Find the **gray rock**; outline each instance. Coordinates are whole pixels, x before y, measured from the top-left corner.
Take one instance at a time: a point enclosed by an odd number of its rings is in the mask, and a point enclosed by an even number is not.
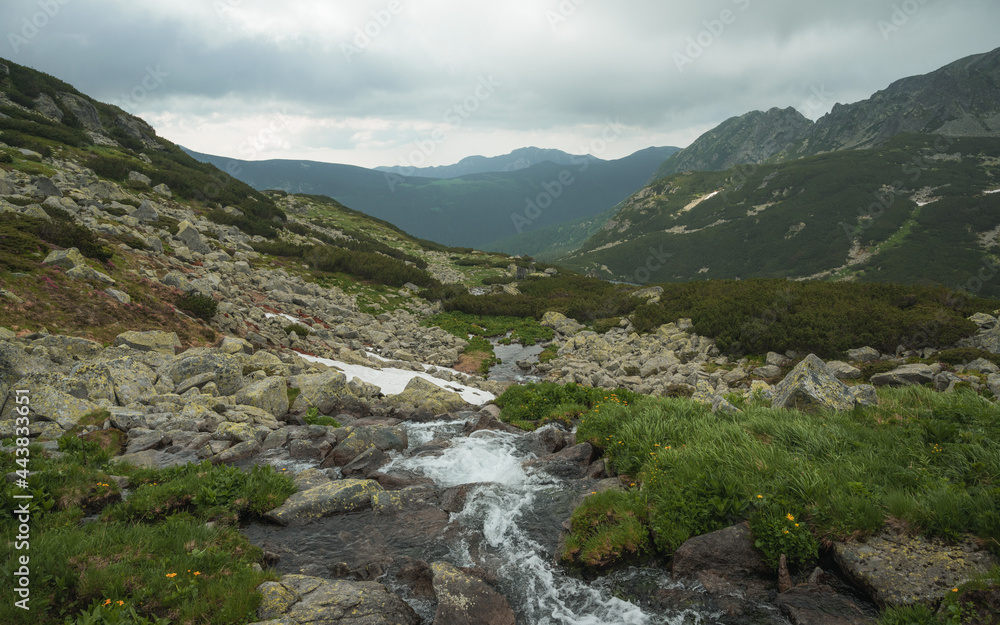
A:
[[[38,112],[45,116],[55,120],[61,122],[65,115],[52,98],[44,92],[36,96],[34,109]]]
[[[192,454],[172,454],[157,450],[148,450],[135,453],[122,455],[112,459],[112,462],[116,464],[129,464],[141,468],[162,469],[171,467],[184,465],[193,462],[199,462],[198,458]]]
[[[303,525],[323,517],[370,508],[373,493],[383,489],[377,482],[370,480],[343,479],[294,494],[286,500],[282,506],[266,513],[265,518],[279,524],[296,526]]]
[[[38,194],[42,196],[53,196],[62,197],[63,194],[53,181],[47,177],[43,176],[32,178],[31,182],[35,187]]]
[[[421,620],[408,604],[377,582],[358,582],[343,580],[328,580],[300,575],[285,575],[280,582],[268,582],[257,588],[263,596],[257,617],[265,621],[276,620],[280,624],[282,617],[291,623],[315,625],[418,625]]]
[[[110,288],[105,289],[105,294],[106,293],[121,304],[126,304],[126,305],[131,303],[131,298],[128,294],[116,289]]]
[[[999,367],[990,361],[983,358],[979,358],[965,365],[965,371],[975,371],[989,374],[1000,373],[1000,367]]]
[[[288,381],[289,388],[297,388],[301,391],[291,407],[293,411],[303,412],[311,407],[316,407],[321,414],[330,414],[337,407],[348,393],[346,376],[338,371],[329,371],[324,373],[293,376]]]
[[[140,172],[136,171],[130,171],[128,175],[128,180],[131,182],[135,182],[143,185],[149,187],[152,181],[151,178]]]
[[[847,596],[839,594],[833,587],[823,584],[803,584],[792,588],[778,595],[775,603],[794,625],[875,625],[876,620],[866,615],[853,599]]]
[[[158,194],[164,197],[168,198],[172,197],[172,192],[167,184],[162,183],[153,187],[153,191]]]
[[[693,578],[703,571],[715,571],[724,575],[741,574],[766,574],[771,572],[754,547],[754,540],[748,527],[744,523],[704,535],[691,538],[679,547],[673,556],[672,573],[675,579]]]
[[[878,386],[893,386],[898,387],[902,386],[928,384],[933,383],[935,372],[930,366],[923,364],[907,364],[899,367],[890,372],[879,374],[872,376],[870,380],[873,385]]]
[[[345,439],[336,446],[328,459],[330,465],[337,466],[345,466],[371,447],[383,451],[402,451],[408,447],[408,439],[405,429],[399,426],[390,427],[384,426],[367,426],[357,428]]]
[[[838,379],[859,379],[862,375],[861,370],[843,361],[831,361],[826,363],[827,366]]]
[[[151,223],[158,221],[159,215],[153,204],[147,200],[146,200],[141,203],[141,205],[130,213],[132,217],[137,218],[140,222]]]
[[[549,311],[544,314],[540,324],[553,329],[558,333],[565,336],[572,336],[585,329],[585,326],[574,320],[569,318],[562,314],[554,311]]]
[[[849,359],[854,362],[872,362],[880,359],[881,355],[879,351],[871,347],[866,346],[858,349],[852,349],[847,352]]]
[[[769,365],[755,368],[752,372],[754,376],[767,379],[771,378],[775,378],[781,375],[781,371],[780,367],[772,365]]]
[[[194,376],[206,373],[214,373],[218,376],[215,381],[221,395],[233,395],[244,386],[242,364],[238,356],[207,351],[202,353],[189,354],[188,352],[175,357],[171,363],[165,367],[161,374],[177,385]]]
[[[69,270],[85,265],[86,260],[76,247],[65,250],[55,250],[49,253],[46,258],[42,261],[42,264],[56,266]]]
[[[271,376],[243,387],[236,393],[235,398],[237,403],[256,407],[266,411],[277,418],[282,416],[288,412],[289,404],[286,377]]]
[[[212,250],[206,242],[204,238],[194,227],[190,222],[185,220],[180,223],[177,237],[184,242],[187,247],[193,252],[201,254],[209,254]]]
[[[83,124],[84,128],[92,132],[103,133],[104,129],[98,111],[91,102],[81,97],[74,94],[64,92],[60,92],[58,96],[60,100],[67,109],[74,114],[79,121]]]
[[[66,271],[66,275],[71,278],[79,280],[97,281],[109,285],[117,283],[113,278],[86,265],[80,265]]]
[[[845,384],[838,380],[824,362],[812,353],[801,362],[780,382],[775,386],[772,407],[810,411],[825,409],[839,411],[852,410],[857,400]]]
[[[185,292],[192,292],[194,289],[186,275],[178,271],[171,271],[160,280],[165,285],[175,287]]]
[[[976,313],[969,317],[969,320],[977,324],[981,330],[987,330],[991,329],[997,325],[998,321],[996,317],[985,313]]]
[[[997,559],[988,552],[975,545],[971,539],[958,544],[948,544],[919,536],[911,537],[887,531],[866,540],[848,543],[834,543],[834,558],[850,579],[866,590],[881,607],[919,604],[935,604],[955,587],[999,564]]]
[[[849,387],[850,392],[854,397],[856,404],[860,406],[878,406],[878,398],[876,389],[873,385],[867,384],[862,384]]]
[[[433,573],[433,589],[438,603],[434,621],[434,625],[450,625],[460,623],[464,625],[516,625],[515,615],[506,599],[488,585],[446,562],[435,562],[430,565]]]
[[[781,354],[774,352],[768,352],[766,356],[766,364],[770,366],[783,367],[788,365],[791,361],[785,356]]]
[[[145,352],[160,352],[173,355],[176,349],[182,347],[176,332],[149,331],[143,332],[130,331],[118,335],[113,343],[117,346],[125,345],[133,349]]]

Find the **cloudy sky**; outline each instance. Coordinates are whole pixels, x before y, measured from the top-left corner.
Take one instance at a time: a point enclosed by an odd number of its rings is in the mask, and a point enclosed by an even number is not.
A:
[[[1000,47],[998,0],[836,0],[478,0],[2,0],[0,22],[7,32],[0,56],[54,75],[98,99],[116,104],[150,122],[161,136],[198,151],[245,159],[300,158],[359,165],[444,165],[473,154],[498,155],[529,144],[616,159],[651,145],[685,145],[726,118],[755,109],[792,106],[814,120],[838,102],[860,101],[900,77],[929,72],[954,60]]]

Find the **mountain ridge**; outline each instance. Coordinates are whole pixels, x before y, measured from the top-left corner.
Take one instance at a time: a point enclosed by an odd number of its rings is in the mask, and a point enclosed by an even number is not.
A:
[[[543,162],[551,162],[562,165],[579,164],[581,160],[596,162],[604,160],[590,155],[573,155],[558,149],[542,148],[532,146],[516,149],[507,154],[490,157],[479,155],[468,156],[451,165],[425,167],[403,166],[378,166],[373,170],[411,177],[422,177],[447,179],[482,173],[497,173],[521,170]]]

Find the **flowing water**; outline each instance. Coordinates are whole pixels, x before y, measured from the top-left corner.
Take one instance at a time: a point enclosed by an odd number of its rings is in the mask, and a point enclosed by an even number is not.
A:
[[[553,563],[562,522],[567,518],[573,502],[580,497],[583,483],[565,481],[521,465],[534,456],[530,437],[484,430],[467,437],[460,435],[461,423],[407,424],[412,449],[435,439],[450,439],[451,443],[442,453],[397,457],[384,471],[401,470],[429,477],[442,487],[479,483],[469,494],[464,509],[451,517],[451,524],[460,527],[449,547],[449,560],[460,566],[477,566],[492,571],[500,581],[499,586],[517,614],[519,624],[532,625],[647,625],[715,622],[712,615],[689,609],[651,609],[615,597],[623,588],[643,585],[658,589],[676,587],[662,571],[648,570],[623,571],[591,584],[571,577]]]

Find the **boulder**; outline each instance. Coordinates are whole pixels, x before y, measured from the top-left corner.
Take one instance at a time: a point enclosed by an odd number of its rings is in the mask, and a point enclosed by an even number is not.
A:
[[[849,359],[853,362],[861,362],[863,363],[875,361],[880,359],[881,355],[879,351],[871,347],[865,347],[848,350],[847,354]]]
[[[194,227],[190,222],[185,220],[178,225],[179,230],[176,236],[193,252],[201,254],[206,254],[211,253],[212,249],[206,242],[203,236]]]
[[[152,181],[151,178],[140,172],[136,171],[130,171],[128,175],[128,181],[138,183],[144,186],[149,187]]]
[[[152,203],[145,199],[138,208],[131,212],[131,216],[144,223],[153,223],[159,220],[159,215]]]
[[[357,428],[345,439],[336,446],[325,464],[333,466],[345,466],[369,449],[375,448],[384,451],[394,450],[399,451],[406,449],[408,445],[408,438],[405,430],[399,426],[392,427],[382,426],[368,426]]]
[[[852,410],[857,402],[847,386],[837,379],[823,361],[812,353],[801,362],[780,382],[775,386],[772,407],[810,411],[825,409],[839,411]]]
[[[238,404],[253,406],[264,410],[278,418],[288,412],[289,405],[286,378],[275,376],[271,376],[245,386],[236,393],[235,400]]]
[[[288,387],[297,388],[301,391],[290,408],[296,412],[303,412],[312,407],[316,407],[321,414],[330,414],[338,407],[344,396],[348,393],[346,376],[338,371],[329,371],[324,373],[293,376],[288,381]]]
[[[138,358],[123,356],[104,363],[107,368],[113,384],[117,403],[124,406],[146,400],[156,393],[154,386],[157,377],[154,371]]]
[[[567,317],[559,312],[549,311],[544,314],[540,323],[542,326],[552,328],[558,333],[567,336],[572,336],[585,329],[585,326],[574,320]]]
[[[173,355],[176,348],[182,347],[176,332],[149,331],[143,332],[130,331],[118,335],[113,343],[117,346],[124,345],[137,350],[146,352],[155,351]]]
[[[342,468],[342,475],[346,477],[358,476],[367,478],[373,473],[389,462],[390,458],[385,452],[375,447],[372,447],[363,452]]]
[[[998,564],[998,560],[988,552],[977,546],[971,539],[952,545],[920,536],[911,537],[887,531],[863,541],[834,544],[834,557],[840,567],[853,582],[864,589],[881,607],[937,603],[955,587],[987,571]]]
[[[368,581],[329,580],[301,575],[285,575],[280,582],[267,582],[258,587],[263,599],[258,609],[258,618],[267,621],[285,619],[290,623],[316,625],[419,625],[420,618],[408,604],[379,583]]]
[[[467,408],[468,404],[458,393],[447,390],[422,377],[414,377],[407,384],[402,393],[390,397],[385,401],[388,405],[396,407],[407,404],[421,411],[425,411],[435,415],[451,412],[456,412]]]
[[[473,577],[445,562],[433,562],[431,566],[433,577],[433,588],[438,604],[433,623],[437,625],[452,625],[460,623],[464,625],[517,625],[513,611],[505,598],[482,581]]]
[[[752,534],[746,524],[740,524],[689,539],[676,550],[672,564],[672,574],[675,579],[694,578],[702,571],[712,571],[726,576],[739,575],[765,575],[771,572],[755,549]]]
[[[212,352],[204,352],[191,355],[187,352],[176,357],[161,372],[161,376],[168,378],[175,386],[190,378],[205,373],[216,373],[215,383],[221,395],[233,395],[244,386],[241,360],[237,356]]]
[[[7,398],[8,393],[15,384],[26,375],[43,373],[50,368],[45,361],[35,356],[27,354],[19,345],[0,340],[0,408],[4,407],[3,403]]]
[[[98,409],[95,403],[73,396],[56,388],[53,383],[53,376],[45,374],[31,374],[17,381],[17,389],[24,389],[29,390],[32,421],[46,421],[58,424],[63,430],[68,430],[74,427],[83,416]],[[5,421],[12,419],[15,415],[13,411],[15,407],[14,401],[7,401],[4,406],[1,419]]]
[[[826,363],[831,372],[839,379],[859,379],[862,375],[861,370],[843,361],[831,361]]]
[[[594,454],[593,447],[588,443],[582,443],[565,449],[554,454],[526,462],[524,466],[531,466],[539,469],[553,476],[565,479],[581,479],[585,477]]]
[[[112,405],[116,403],[116,395],[113,380],[109,369],[104,363],[82,362],[72,368],[69,375],[60,386],[61,390],[74,397],[96,403],[105,402]]]
[[[66,275],[71,278],[77,280],[97,281],[111,286],[117,282],[105,273],[98,271],[86,265],[80,265],[66,271]]]
[[[41,264],[55,266],[68,270],[85,265],[85,259],[78,249],[74,247],[66,250],[55,250],[49,253]]]
[[[794,625],[874,625],[876,620],[866,615],[858,605],[849,597],[838,593],[833,587],[823,584],[802,584],[779,594],[775,603]]]
[[[282,506],[268,512],[264,515],[267,519],[284,526],[295,526],[307,524],[314,520],[342,513],[370,508],[372,494],[382,488],[377,482],[370,480],[345,479],[322,485],[294,494],[287,499]]]
[[[44,176],[38,176],[31,179],[32,185],[34,185],[38,195],[43,196],[53,196],[62,197],[63,194],[53,181],[49,178]]]
[[[932,384],[934,381],[935,371],[930,366],[923,364],[907,364],[899,367],[889,372],[875,375],[872,376],[870,380],[873,385],[878,386],[892,386],[897,387],[913,385]]]

